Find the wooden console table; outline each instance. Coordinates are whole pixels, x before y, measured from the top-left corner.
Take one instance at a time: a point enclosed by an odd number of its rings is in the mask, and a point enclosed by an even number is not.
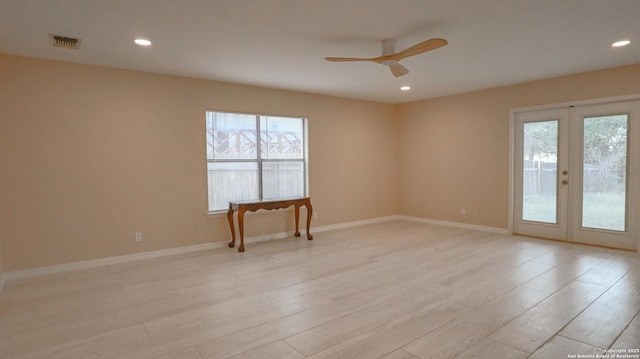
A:
[[[227,215],[233,240],[229,244],[230,249],[235,246],[235,228],[233,218],[234,211],[238,211],[238,223],[240,239],[240,245],[237,250],[244,253],[244,215],[246,211],[254,212],[260,209],[270,210],[287,208],[291,206],[295,206],[295,236],[300,238],[299,225],[299,210],[301,206],[305,206],[307,210],[306,232],[308,240],[314,239],[310,232],[310,226],[313,210],[311,205],[311,201],[309,197],[304,197],[300,198],[295,198],[272,200],[250,201],[245,201],[229,202],[229,207]]]

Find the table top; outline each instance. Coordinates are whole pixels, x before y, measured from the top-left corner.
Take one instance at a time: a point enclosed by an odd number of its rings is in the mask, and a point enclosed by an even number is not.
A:
[[[270,199],[254,200],[230,201],[229,203],[232,205],[251,204],[271,203],[282,202],[294,201],[311,199],[310,198],[310,197],[288,197],[284,198],[274,198]]]

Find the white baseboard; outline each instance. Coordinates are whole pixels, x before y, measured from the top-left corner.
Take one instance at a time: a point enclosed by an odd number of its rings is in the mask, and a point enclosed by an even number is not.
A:
[[[314,227],[313,230],[315,232],[323,232],[333,230],[341,229],[358,226],[371,224],[383,222],[393,220],[399,219],[399,216],[393,215],[392,216],[378,217],[370,219],[355,221],[336,224],[318,227]]]
[[[479,231],[506,235],[510,234],[508,229],[488,226],[477,225],[458,222],[448,221],[417,217],[407,216],[397,216],[398,219],[428,224],[445,226]]]
[[[91,260],[9,272],[0,275],[0,292],[5,281],[30,278],[66,272],[75,270],[79,270],[156,258],[223,248],[227,247],[227,241],[218,241],[204,244],[160,250],[146,252]],[[317,227],[313,227],[312,232],[321,232],[377,223],[394,220],[403,220],[475,230],[503,234],[509,234],[506,229],[446,221],[406,216],[394,215]],[[293,235],[293,231],[245,238],[245,242],[249,244],[263,241],[287,238]],[[299,232],[304,233],[307,228],[301,228]]]
[[[93,268],[97,267],[124,263],[142,260],[158,258],[166,256],[183,254],[220,248],[226,246],[226,242],[214,242],[204,244],[166,249],[133,254],[110,257],[64,264],[16,271],[4,273],[5,281],[29,278],[77,270]]]

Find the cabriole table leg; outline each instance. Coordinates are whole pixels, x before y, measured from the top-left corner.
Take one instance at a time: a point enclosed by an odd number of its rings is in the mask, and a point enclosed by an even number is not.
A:
[[[235,245],[235,228],[233,220],[233,215],[234,211],[231,204],[230,203],[227,215],[232,237],[232,241],[227,245],[232,249]]]

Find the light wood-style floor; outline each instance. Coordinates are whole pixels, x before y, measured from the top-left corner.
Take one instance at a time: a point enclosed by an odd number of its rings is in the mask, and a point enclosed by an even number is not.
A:
[[[316,233],[313,241],[295,238],[248,244],[245,254],[228,248],[66,273],[6,283],[0,299],[0,358],[163,358],[384,358],[388,359],[437,358],[567,358],[571,355],[604,354],[606,349],[623,349],[640,359],[640,256],[635,253],[400,221],[392,221],[370,225]]]

